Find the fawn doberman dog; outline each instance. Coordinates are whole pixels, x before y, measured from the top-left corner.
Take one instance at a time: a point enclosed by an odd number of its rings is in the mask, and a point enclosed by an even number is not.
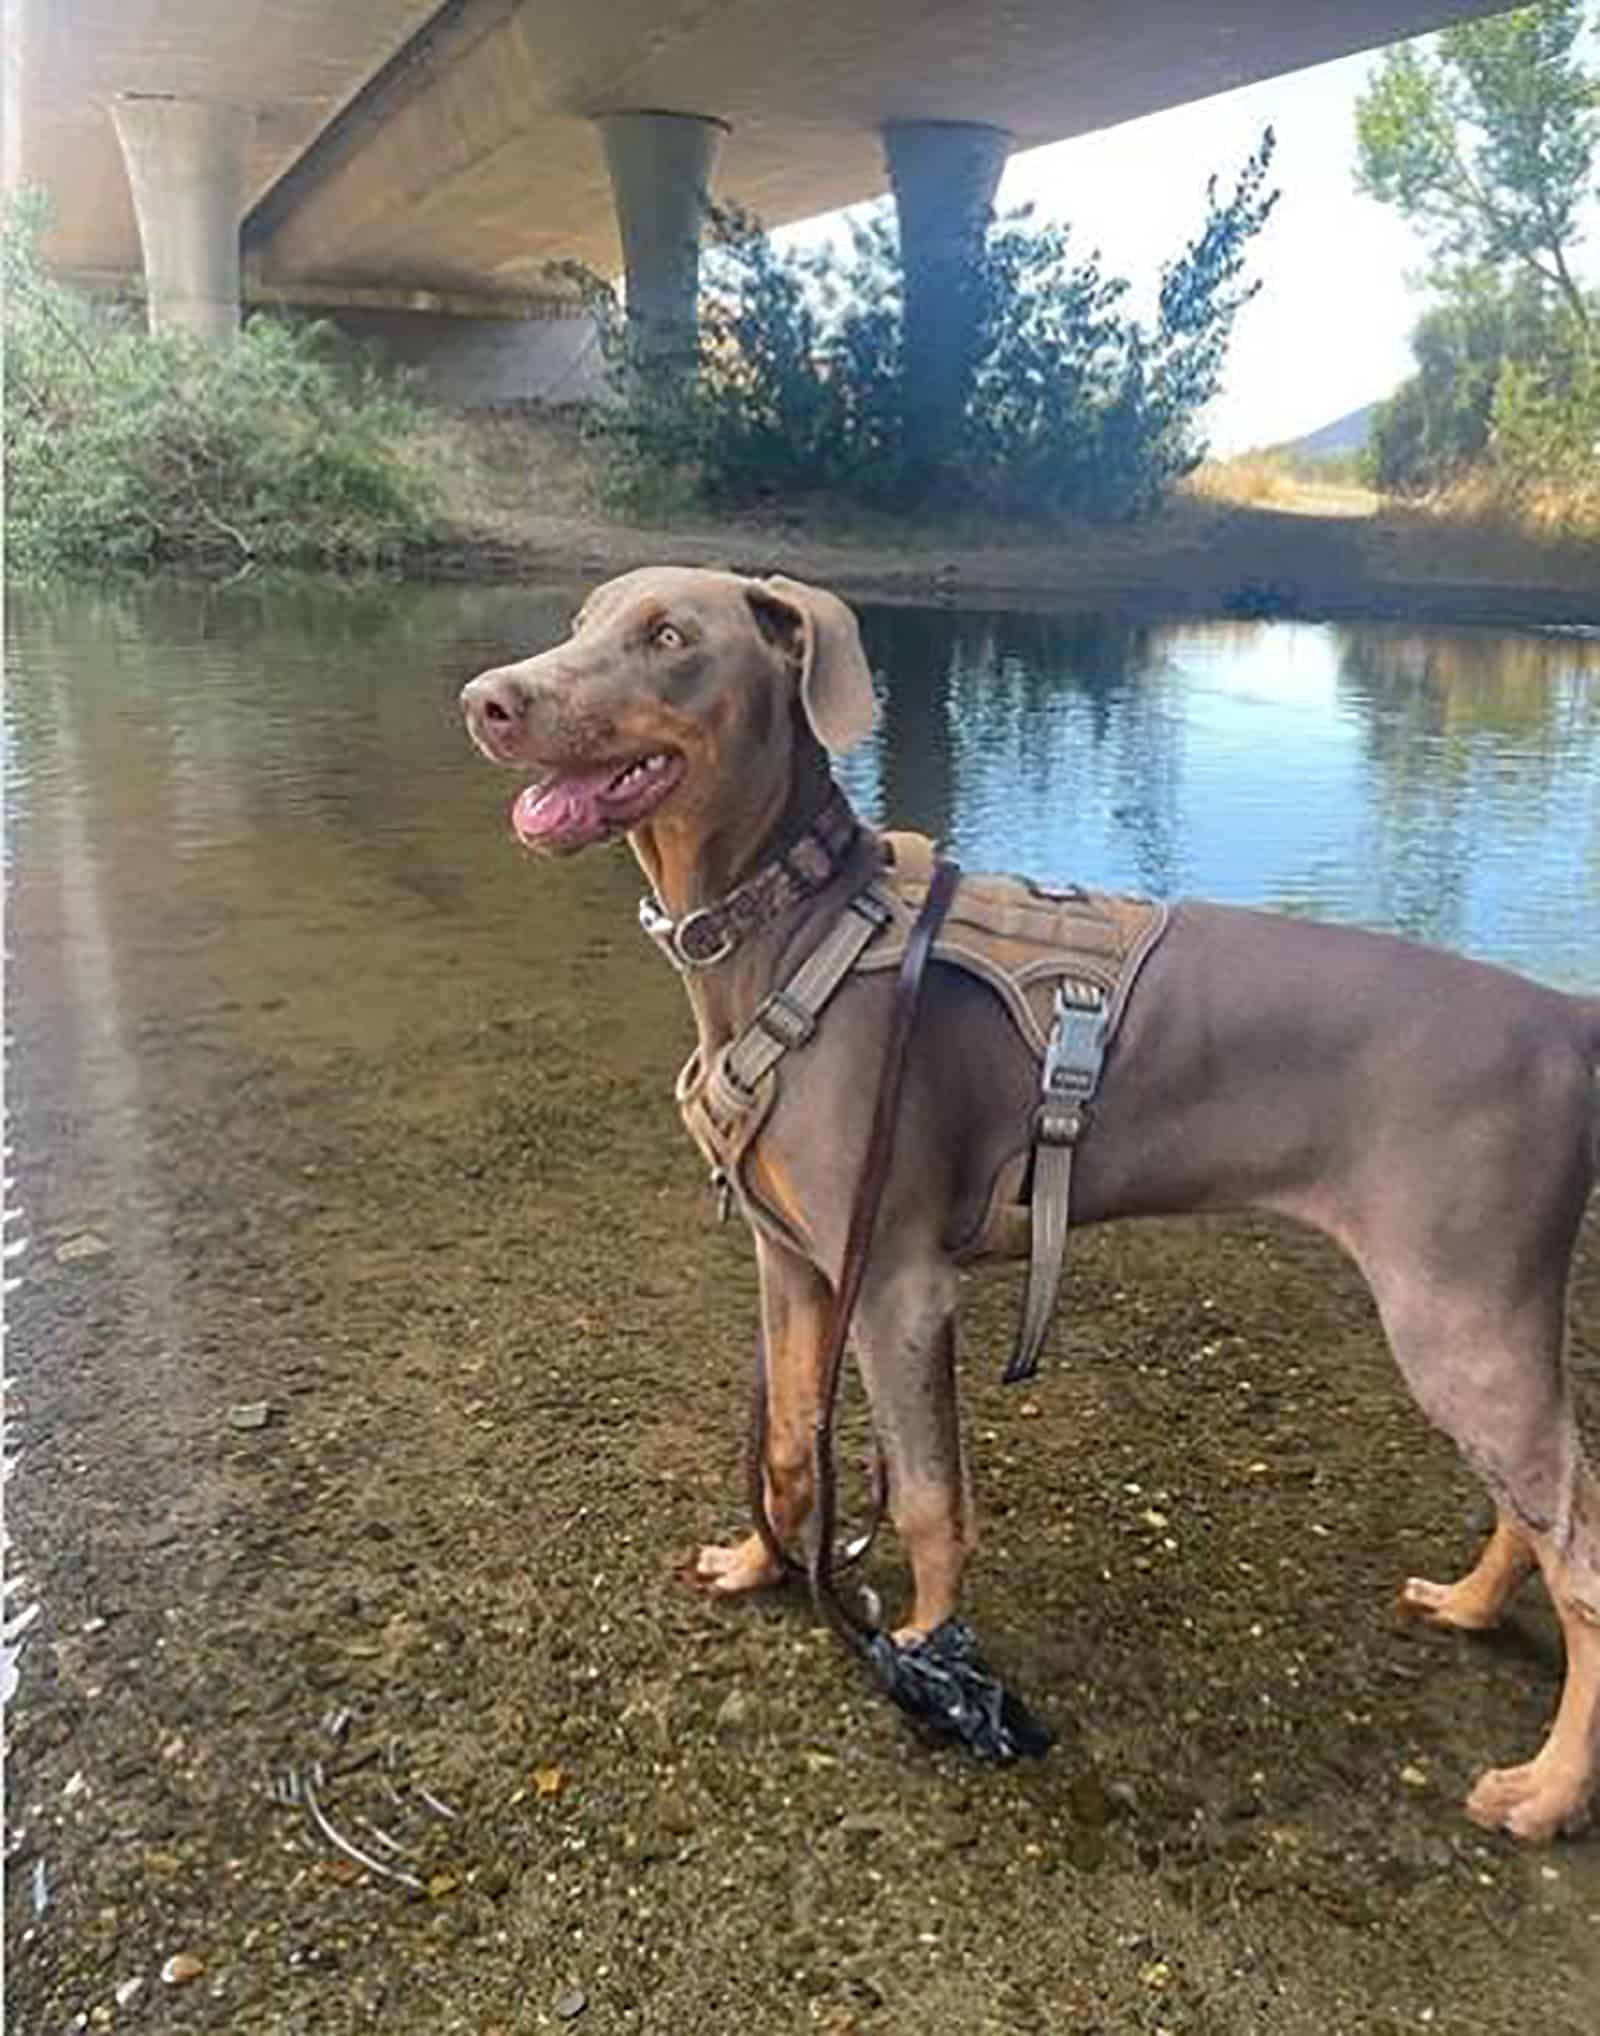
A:
[[[1539,1841],[1582,1826],[1600,1778],[1600,1490],[1576,1430],[1564,1353],[1568,1276],[1600,1145],[1600,1004],[1390,936],[1180,900],[1125,1007],[1077,1160],[1072,1222],[1258,1207],[1316,1227],[1339,1243],[1365,1275],[1402,1374],[1425,1414],[1452,1437],[1494,1496],[1497,1524],[1475,1567],[1457,1582],[1406,1581],[1402,1606],[1442,1628],[1488,1629],[1536,1566],[1562,1626],[1567,1670],[1554,1726],[1532,1761],[1483,1773],[1466,1805],[1479,1825]],[[828,763],[871,731],[874,691],[851,610],[823,589],[718,570],[657,567],[617,577],[587,599],[566,642],[469,682],[462,704],[476,746],[529,778],[511,812],[523,845],[559,856],[625,834],[652,888],[649,910],[684,976],[704,1063],[742,1033],[884,865],[883,841],[844,809]],[[952,1616],[973,1530],[953,1374],[958,1242],[976,1235],[998,1170],[1014,1159],[1038,1100],[1038,1064],[995,996],[967,974],[933,963],[909,1050],[892,1157],[852,1333],[887,1471],[890,1515],[909,1555],[915,1598],[897,1640],[910,1645]],[[820,1339],[840,1265],[894,987],[885,971],[847,978],[812,1033],[786,1056],[775,1102],[748,1151],[746,1181],[775,1220],[755,1225],[766,1370],[765,1503],[779,1541],[799,1535],[811,1510]],[[778,1579],[772,1537],[756,1534],[699,1552],[696,1576],[712,1592],[743,1593]]]

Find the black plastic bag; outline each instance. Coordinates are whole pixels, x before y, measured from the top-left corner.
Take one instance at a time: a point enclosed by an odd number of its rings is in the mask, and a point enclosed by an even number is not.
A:
[[[935,1736],[961,1744],[979,1761],[1004,1765],[1022,1756],[1041,1757],[1054,1742],[1054,1734],[990,1668],[980,1653],[976,1633],[966,1621],[953,1616],[911,1647],[898,1644],[881,1629],[859,1636],[862,1655],[885,1690],[906,1714]]]

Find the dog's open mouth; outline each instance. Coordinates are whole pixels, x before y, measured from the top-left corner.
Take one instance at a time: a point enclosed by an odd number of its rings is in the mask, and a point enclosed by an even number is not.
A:
[[[681,778],[685,765],[682,755],[662,750],[593,770],[557,770],[526,787],[516,799],[510,816],[514,832],[524,845],[552,853],[569,853],[634,826],[656,808]]]

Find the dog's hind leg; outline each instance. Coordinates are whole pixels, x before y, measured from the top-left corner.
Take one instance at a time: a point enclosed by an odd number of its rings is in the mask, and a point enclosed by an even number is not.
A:
[[[1482,1774],[1468,1797],[1468,1815],[1488,1829],[1503,1829],[1518,1837],[1539,1842],[1580,1828],[1589,1821],[1600,1776],[1600,1594],[1594,1583],[1600,1571],[1600,1487],[1588,1465],[1579,1462],[1570,1532],[1536,1534],[1533,1538],[1542,1572],[1560,1618],[1566,1654],[1565,1679],[1556,1717],[1545,1743],[1531,1762]]]
[[[1517,1304],[1491,1299],[1517,1286],[1510,1264],[1483,1266],[1472,1281],[1443,1279],[1438,1264],[1402,1280],[1374,1281],[1381,1313],[1400,1367],[1425,1413],[1454,1439],[1495,1495],[1501,1521],[1478,1567],[1455,1586],[1408,1584],[1405,1602],[1443,1624],[1489,1624],[1535,1560],[1543,1573],[1561,1622],[1567,1658],[1563,1694],[1550,1735],[1531,1763],[1484,1773],[1468,1797],[1468,1813],[1482,1825],[1530,1840],[1545,1840],[1586,1821],[1600,1773],[1600,1494],[1578,1438],[1563,1364],[1564,1254],[1557,1265],[1547,1259]]]
[[[763,1476],[767,1515],[780,1544],[794,1548],[813,1504],[812,1439],[818,1403],[822,1344],[832,1292],[821,1274],[797,1255],[758,1232],[757,1257],[760,1276],[766,1404]],[[752,1532],[733,1544],[702,1546],[695,1561],[694,1580],[717,1594],[739,1593],[779,1582],[781,1573],[759,1533]]]

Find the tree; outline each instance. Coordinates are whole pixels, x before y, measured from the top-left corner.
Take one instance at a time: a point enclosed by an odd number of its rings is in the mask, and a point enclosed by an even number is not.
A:
[[[1514,481],[1590,471],[1600,442],[1600,307],[1579,281],[1574,264],[1600,146],[1600,78],[1579,60],[1585,20],[1581,0],[1545,0],[1501,17],[1446,29],[1426,46],[1407,44],[1387,52],[1357,108],[1358,186],[1413,221],[1434,255],[1429,280],[1441,297],[1412,334],[1419,373],[1381,408],[1367,462],[1379,484],[1397,490],[1432,488],[1467,466],[1490,463]]]
[[[1412,42],[1389,50],[1356,110],[1360,188],[1411,218],[1430,240],[1441,275],[1465,269],[1525,270],[1555,290],[1582,334],[1593,334],[1593,312],[1572,272],[1572,255],[1581,238],[1579,212],[1589,193],[1600,126],[1600,78],[1587,72],[1575,53],[1585,25],[1581,0],[1541,0],[1541,4],[1442,31],[1429,55]]]
[[[1374,485],[1392,493],[1431,488],[1448,481],[1452,474],[1489,456],[1497,391],[1508,363],[1542,357],[1548,350],[1549,320],[1544,287],[1524,274],[1506,286],[1485,269],[1454,277],[1447,299],[1426,312],[1410,337],[1418,371],[1379,410],[1366,451],[1366,468]]]

